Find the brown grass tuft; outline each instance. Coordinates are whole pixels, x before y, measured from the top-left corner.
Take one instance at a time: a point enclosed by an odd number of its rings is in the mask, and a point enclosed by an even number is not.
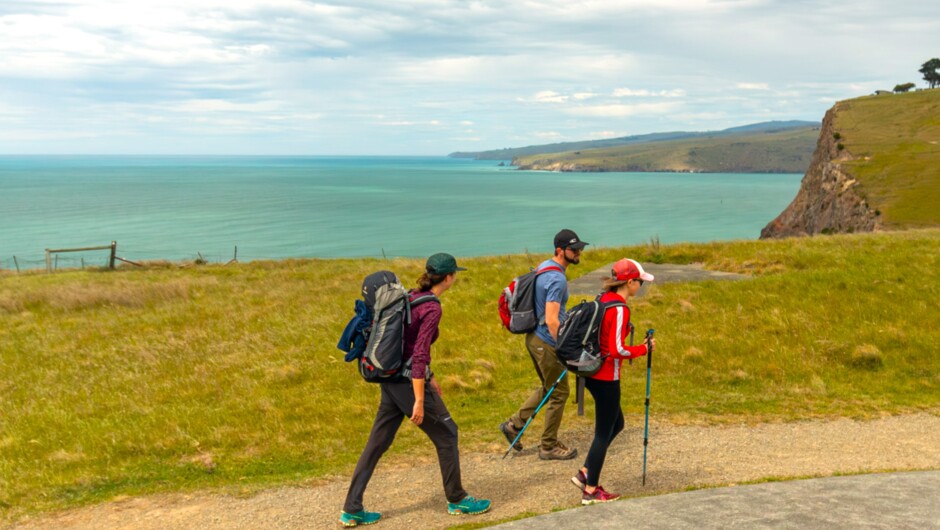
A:
[[[444,377],[443,381],[444,387],[455,387],[461,389],[468,389],[472,388],[472,385],[464,381],[463,378],[458,375],[449,375]]]
[[[192,466],[207,473],[214,473],[216,466],[212,453],[206,452],[202,452],[195,455],[184,457],[182,461],[183,464],[193,465]]]
[[[185,300],[190,298],[193,290],[193,282],[187,279],[178,279],[159,283],[146,283],[127,281],[122,281],[111,284],[73,283],[63,285],[47,286],[38,289],[24,290],[14,294],[6,292],[0,293],[0,310],[11,314],[20,313],[32,306],[46,306],[57,310],[70,311],[105,306],[132,308],[143,308],[153,304],[176,300]]]
[[[487,360],[479,358],[475,360],[475,364],[480,367],[488,371],[488,372],[492,372],[496,367],[495,363]]]
[[[72,453],[61,449],[49,455],[48,460],[56,463],[65,464],[80,461],[84,459],[84,455],[80,452]]]
[[[857,369],[873,371],[882,367],[884,363],[882,354],[880,350],[877,346],[870,344],[864,344],[856,346],[847,363],[852,367]]]
[[[702,351],[694,346],[690,346],[686,351],[683,356],[683,358],[685,361],[697,363],[704,360],[704,355]]]

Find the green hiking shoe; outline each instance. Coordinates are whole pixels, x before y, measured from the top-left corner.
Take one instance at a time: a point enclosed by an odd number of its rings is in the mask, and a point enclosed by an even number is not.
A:
[[[452,515],[471,514],[481,514],[488,511],[491,505],[491,501],[487,500],[479,500],[469,495],[461,501],[457,503],[448,503],[448,513]]]
[[[360,525],[369,525],[378,522],[381,518],[381,514],[377,512],[368,512],[362,509],[361,511],[352,513],[342,512],[340,519],[340,522],[346,527],[354,527]]]

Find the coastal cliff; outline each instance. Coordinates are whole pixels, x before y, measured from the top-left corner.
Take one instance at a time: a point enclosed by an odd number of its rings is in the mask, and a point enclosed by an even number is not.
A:
[[[841,136],[833,127],[841,102],[827,112],[823,121],[816,149],[801,184],[800,190],[790,205],[761,231],[761,239],[825,233],[847,233],[877,230],[881,228],[880,212],[872,209],[864,197],[859,193],[858,182],[844,168],[844,164],[855,159],[839,140]]]

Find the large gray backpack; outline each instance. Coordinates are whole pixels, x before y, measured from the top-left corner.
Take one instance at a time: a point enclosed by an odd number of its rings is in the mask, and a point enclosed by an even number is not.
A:
[[[386,382],[398,379],[411,379],[411,359],[403,363],[404,335],[404,327],[411,324],[411,308],[426,302],[440,302],[434,295],[428,295],[412,299],[399,281],[395,274],[389,271],[380,271],[367,276],[363,281],[362,292],[365,303],[373,313],[372,325],[366,331],[366,347],[359,361],[359,372],[367,382]]]

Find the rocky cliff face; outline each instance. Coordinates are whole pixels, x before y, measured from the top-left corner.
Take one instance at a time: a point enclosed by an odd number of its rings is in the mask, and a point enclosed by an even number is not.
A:
[[[825,233],[841,233],[878,230],[881,226],[878,215],[857,192],[857,181],[842,169],[842,163],[853,159],[852,154],[840,149],[833,123],[838,110],[838,103],[825,116],[810,167],[803,178],[799,192],[791,204],[761,231],[761,239]]]
[[[517,170],[541,170],[557,172],[586,172],[597,171],[597,169],[585,167],[574,163],[566,163],[560,162],[546,163],[538,162],[530,164],[522,164],[518,159],[514,158],[510,165],[515,166]]]

